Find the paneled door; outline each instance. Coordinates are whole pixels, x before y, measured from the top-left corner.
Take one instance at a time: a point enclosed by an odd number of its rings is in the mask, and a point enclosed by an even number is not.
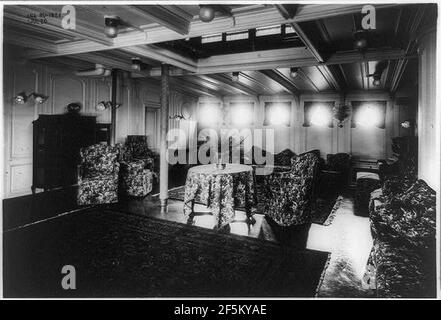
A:
[[[159,152],[160,125],[160,109],[156,107],[151,107],[147,106],[145,110],[145,134],[148,138],[148,144],[149,148],[156,152]]]

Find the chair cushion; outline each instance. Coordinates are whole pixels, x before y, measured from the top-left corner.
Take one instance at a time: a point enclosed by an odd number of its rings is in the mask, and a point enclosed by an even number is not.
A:
[[[379,181],[380,179],[378,174],[370,172],[366,172],[359,171],[356,175],[356,180],[363,179],[368,179],[377,180]]]

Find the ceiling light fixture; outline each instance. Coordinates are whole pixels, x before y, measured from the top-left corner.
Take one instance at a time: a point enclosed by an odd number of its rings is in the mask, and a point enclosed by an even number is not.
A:
[[[238,82],[239,80],[239,72],[233,72],[232,75],[232,81],[234,82]]]
[[[368,45],[368,35],[366,31],[364,30],[359,30],[355,32],[354,31],[353,37],[354,35],[354,41],[353,43],[354,49],[361,51],[365,51],[367,49]]]
[[[292,78],[296,78],[298,76],[299,68],[297,67],[291,67],[290,70],[290,77]]]
[[[109,38],[113,38],[117,37],[118,33],[118,29],[122,24],[121,19],[117,16],[105,16],[105,26],[104,31],[105,35]]]
[[[205,5],[200,5],[199,16],[200,20],[204,22],[210,22],[214,19],[215,15],[215,10],[213,6]]]
[[[377,86],[381,86],[381,75],[375,74],[373,76],[373,85],[379,87]]]
[[[142,62],[140,58],[132,58],[132,62],[131,69],[137,71],[142,71],[147,69],[148,67],[148,65],[146,63]]]

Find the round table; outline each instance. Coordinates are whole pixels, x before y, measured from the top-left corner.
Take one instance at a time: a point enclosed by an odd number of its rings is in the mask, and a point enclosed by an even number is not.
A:
[[[216,220],[216,227],[220,228],[228,224],[234,220],[234,209],[244,209],[250,220],[253,214],[252,210],[257,203],[256,196],[254,169],[250,166],[238,164],[226,164],[225,168],[221,169],[215,164],[210,164],[192,167],[188,172],[185,186],[184,207],[184,214],[190,218],[194,216],[194,203],[197,202],[206,205],[211,211]]]

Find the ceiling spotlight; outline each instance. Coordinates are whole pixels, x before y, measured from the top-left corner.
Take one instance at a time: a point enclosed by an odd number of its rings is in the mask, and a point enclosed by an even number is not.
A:
[[[25,104],[27,102],[28,98],[28,97],[24,91],[22,92],[21,92],[14,97],[14,102],[18,104]]]
[[[142,62],[141,59],[137,58],[132,58],[132,62],[131,69],[137,71],[142,71],[147,69],[148,67],[148,65]]]
[[[111,38],[115,38],[118,34],[118,28],[121,24],[122,25],[120,18],[116,16],[106,16],[105,19],[105,25],[104,32],[107,37]]]
[[[233,72],[232,75],[232,81],[235,82],[239,81],[239,72]]]
[[[299,68],[297,67],[291,67],[290,70],[290,77],[292,78],[296,78],[298,75]]]
[[[201,21],[206,22],[210,22],[214,19],[215,15],[215,10],[212,6],[204,5],[200,5],[199,17]]]
[[[374,74],[373,77],[373,85],[376,86],[380,86],[381,84],[381,76],[377,74]]]
[[[132,61],[131,69],[134,70],[140,71],[141,69],[142,61],[138,58],[133,58]]]
[[[359,30],[354,33],[354,44],[353,42],[354,49],[361,51],[367,50],[366,49],[368,45],[368,39],[367,32],[363,30]]]

